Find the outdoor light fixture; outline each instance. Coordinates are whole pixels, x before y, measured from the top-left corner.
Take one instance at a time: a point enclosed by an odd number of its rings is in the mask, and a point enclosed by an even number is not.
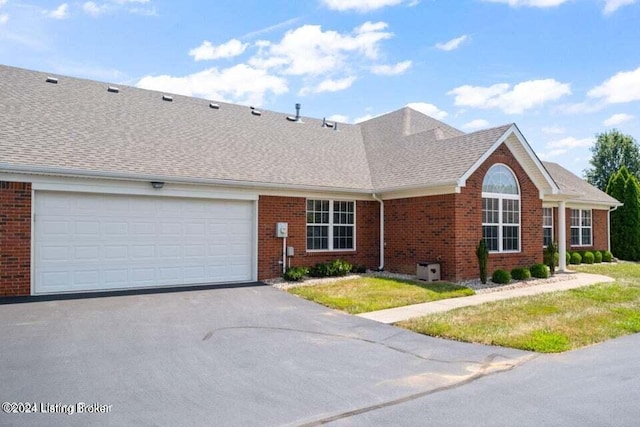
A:
[[[151,184],[154,189],[162,189],[164,185],[164,182],[154,181],[152,181]]]

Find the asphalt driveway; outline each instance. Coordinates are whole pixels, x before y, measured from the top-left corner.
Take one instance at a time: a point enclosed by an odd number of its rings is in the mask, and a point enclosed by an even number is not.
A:
[[[531,353],[434,339],[379,323],[333,311],[264,285],[252,287],[38,302],[0,306],[0,402],[34,402],[39,413],[21,414],[0,412],[0,425],[296,425],[343,419],[347,416],[393,406],[509,369],[534,357]],[[106,413],[86,413],[94,408]],[[24,412],[30,405],[14,409]]]

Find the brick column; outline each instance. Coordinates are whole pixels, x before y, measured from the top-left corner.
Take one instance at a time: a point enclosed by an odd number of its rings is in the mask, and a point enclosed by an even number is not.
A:
[[[31,183],[6,182],[0,181],[0,296],[11,296],[30,295],[31,275]]]

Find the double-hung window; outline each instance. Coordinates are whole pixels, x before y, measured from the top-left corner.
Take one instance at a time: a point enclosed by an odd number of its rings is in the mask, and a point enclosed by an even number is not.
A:
[[[490,168],[484,178],[482,190],[482,223],[483,237],[490,252],[520,252],[520,195],[517,181],[512,171],[504,165],[496,164]]]
[[[591,210],[572,209],[570,210],[571,232],[571,246],[592,246],[592,214]]]
[[[355,250],[355,201],[314,200],[310,199],[307,202],[306,212],[307,222],[307,251],[324,251]]]
[[[553,208],[543,208],[543,246],[546,247],[553,241]]]

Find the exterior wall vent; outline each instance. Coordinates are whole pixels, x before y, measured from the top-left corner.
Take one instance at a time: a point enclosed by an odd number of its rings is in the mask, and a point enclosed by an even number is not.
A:
[[[163,95],[162,98],[165,101],[171,102],[173,101],[173,97],[168,95]]]
[[[46,79],[46,81],[47,83],[58,84],[58,78],[48,76]]]
[[[262,113],[261,112],[257,110],[252,107],[251,114],[255,116],[261,116]]]
[[[119,93],[120,91],[121,90],[117,87],[113,86],[108,86],[108,87],[107,91],[111,93]]]
[[[220,108],[220,106],[218,104],[214,103],[210,103],[209,106],[212,109],[216,109],[216,110]]]

